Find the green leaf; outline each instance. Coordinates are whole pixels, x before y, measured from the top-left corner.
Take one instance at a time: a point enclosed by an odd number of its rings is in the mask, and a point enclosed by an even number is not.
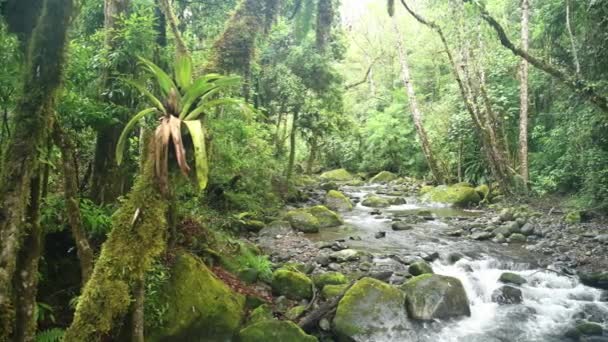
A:
[[[120,165],[122,161],[125,147],[127,139],[129,134],[133,128],[139,121],[141,119],[147,115],[155,112],[158,110],[155,108],[147,108],[136,114],[127,124],[123,130],[118,140],[116,150],[116,160],[118,165]]]
[[[240,81],[240,77],[223,77],[215,74],[211,74],[196,80],[192,86],[188,90],[184,96],[182,102],[183,104],[181,112],[179,116],[181,119],[185,118],[192,105],[199,97],[203,97],[204,101],[209,95],[229,86],[237,85]]]
[[[177,59],[175,67],[175,77],[178,84],[182,91],[186,91],[192,83],[192,61],[189,55],[180,55]]]
[[[185,120],[193,120],[197,119],[203,112],[211,108],[222,105],[235,105],[241,107],[242,111],[248,113],[251,109],[242,101],[237,99],[231,98],[221,98],[223,99],[218,99],[206,102],[205,102],[199,106],[187,115]]]
[[[200,190],[204,190],[207,186],[209,171],[205,143],[205,137],[203,128],[201,122],[197,120],[182,121],[187,127],[190,133],[194,147],[194,155],[196,172],[196,176],[199,187]]]
[[[148,69],[156,79],[164,95],[167,96],[169,95],[172,89],[178,90],[170,76],[154,63],[142,57],[137,57]]]
[[[134,87],[137,89],[148,98],[152,105],[153,105],[160,111],[164,113],[166,112],[166,110],[161,101],[156,97],[148,90],[146,89],[145,85],[142,84],[135,81],[124,78],[121,78],[121,80]]]

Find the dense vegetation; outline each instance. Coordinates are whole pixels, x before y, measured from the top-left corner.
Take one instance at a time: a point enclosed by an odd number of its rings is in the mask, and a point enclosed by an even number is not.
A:
[[[175,1],[168,0],[0,0],[0,291],[0,341],[58,340],[65,333],[66,341],[89,341],[105,336],[142,336],[144,330],[161,334],[168,309],[159,296],[168,280],[168,264],[185,260],[178,252],[185,249],[234,274],[245,266],[259,270],[261,278],[272,278],[269,260],[237,237],[277,217],[285,203],[304,199],[298,188],[323,171],[344,168],[365,178],[384,170],[436,184],[466,182],[476,185],[488,184],[505,201],[541,202],[550,197],[571,208],[604,215],[608,208],[608,1],[520,0],[462,1],[254,0]]]

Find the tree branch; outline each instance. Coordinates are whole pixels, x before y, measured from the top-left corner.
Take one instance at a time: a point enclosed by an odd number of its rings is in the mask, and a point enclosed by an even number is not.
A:
[[[371,73],[372,68],[376,61],[380,59],[380,57],[378,56],[372,61],[365,74],[364,78],[360,81],[350,84],[345,86],[345,90],[349,90],[350,89],[358,86],[366,82],[368,79]]]

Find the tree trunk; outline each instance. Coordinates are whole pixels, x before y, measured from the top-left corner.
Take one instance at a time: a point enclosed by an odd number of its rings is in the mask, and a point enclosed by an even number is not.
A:
[[[317,14],[316,37],[316,44],[317,50],[321,53],[325,52],[331,33],[331,29],[334,15],[334,11],[332,1],[334,0],[319,0],[317,7]]]
[[[316,136],[311,137],[310,146],[310,152],[309,157],[307,161],[305,173],[311,176],[314,163],[316,159],[318,148],[318,144]]]
[[[528,96],[528,64],[526,60],[522,58],[520,69],[520,107],[519,130],[519,148],[520,170],[520,174],[523,180],[524,190],[527,189],[529,180],[528,161],[528,105],[529,101]],[[529,45],[529,0],[522,0],[522,13],[521,30],[522,50],[527,53]]]
[[[113,329],[115,323],[121,319],[128,313],[134,294],[136,284],[144,279],[145,272],[149,269],[154,259],[164,251],[166,246],[167,225],[166,214],[168,209],[167,200],[161,194],[154,174],[153,157],[148,153],[144,169],[138,176],[134,186],[126,200],[118,211],[113,215],[112,230],[103,246],[99,257],[95,264],[92,275],[83,290],[73,320],[64,337],[64,341],[99,341]]]
[[[295,164],[296,146],[297,122],[299,114],[299,110],[296,110],[293,115],[293,119],[291,131],[290,136],[290,150],[287,170],[286,173],[286,181],[285,179],[286,187],[285,191],[289,188],[290,180],[291,182],[294,166]]]
[[[45,1],[35,28],[31,35],[25,60],[23,90],[14,113],[15,127],[2,161],[2,172],[0,179],[0,341],[5,341],[15,336],[17,302],[14,284],[19,279],[17,269],[17,258],[20,253],[22,239],[28,233],[32,234],[29,238],[38,238],[35,223],[27,220],[37,219],[37,213],[28,212],[28,203],[32,204],[35,198],[31,198],[32,178],[38,177],[40,151],[44,151],[44,147],[49,133],[51,102],[60,84],[64,59],[64,49],[66,45],[66,35],[72,13],[72,1],[65,1]],[[37,206],[29,206],[37,211]]]
[[[172,5],[170,0],[159,0],[159,3],[164,15],[165,20],[167,21],[172,32],[174,37],[175,41],[177,56],[189,56],[189,52],[178,27],[178,22],[173,10]]]
[[[61,152],[62,158],[62,168],[64,179],[64,196],[66,204],[66,213],[68,218],[68,222],[75,242],[81,270],[81,279],[83,288],[90,277],[93,268],[94,258],[94,254],[84,231],[79,203],[78,188],[78,175],[75,166],[77,162],[75,155],[74,146],[68,135],[63,132],[59,122],[55,122],[54,129],[54,140]]]
[[[131,342],[144,342],[145,338],[144,339],[145,335],[144,326],[145,328],[144,319],[145,283],[143,279],[138,281],[134,287],[134,295],[135,299],[133,303],[132,321],[131,323],[132,327]]]
[[[399,60],[401,67],[402,75],[402,81],[407,91],[408,101],[412,117],[421,145],[422,150],[434,179],[438,183],[444,183],[444,177],[437,163],[425,130],[422,121],[422,114],[418,105],[407,58],[407,53],[405,50],[404,44],[395,18],[393,18],[393,25],[397,40],[397,44],[399,55]]]
[[[113,202],[119,196],[125,193],[127,186],[127,182],[128,174],[125,162],[122,166],[118,166],[115,157],[116,144],[124,126],[120,124],[107,124],[99,129],[97,133],[95,153],[91,181],[91,198],[98,204]],[[130,4],[130,0],[104,0],[104,14],[105,46],[110,54],[114,47],[114,30],[117,25],[117,18],[121,15],[127,13]],[[112,87],[114,80],[111,76],[112,70],[108,69],[103,71],[102,80],[102,87],[108,89]],[[124,102],[125,99],[113,98],[106,99],[111,102],[118,103]],[[118,69],[124,68],[118,65]]]
[[[570,15],[570,0],[566,0],[566,24],[569,37],[571,45],[573,60],[575,67],[576,73],[579,75],[581,71],[576,44],[576,42],[572,28],[571,24]],[[522,46],[522,50],[527,51],[527,46]],[[525,9],[528,10],[529,5],[526,0],[526,6]],[[523,25],[522,27],[522,44],[523,42]],[[522,11],[524,8],[522,2]],[[522,18],[522,26],[523,24],[523,16]]]

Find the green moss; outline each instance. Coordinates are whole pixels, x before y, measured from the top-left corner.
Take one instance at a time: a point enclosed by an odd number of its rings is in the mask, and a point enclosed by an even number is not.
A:
[[[336,296],[340,295],[348,286],[348,284],[342,284],[336,285],[328,284],[324,286],[323,287],[321,291],[321,296],[326,299],[329,299]]]
[[[409,273],[413,275],[414,276],[418,276],[424,274],[430,274],[434,273],[432,268],[429,264],[424,261],[419,261],[410,265],[408,269]]]
[[[294,321],[299,317],[300,317],[303,312],[304,312],[306,308],[307,307],[303,305],[300,305],[293,307],[286,312],[285,317],[289,319],[290,320]]]
[[[322,173],[320,177],[322,180],[329,181],[349,181],[354,179],[355,177],[345,169],[335,169],[337,170],[333,170]]]
[[[499,276],[499,281],[503,283],[508,283],[517,285],[521,285],[527,282],[526,279],[517,274],[510,272],[504,272]]]
[[[589,336],[594,335],[602,335],[603,331],[603,330],[602,326],[596,323],[590,322],[584,322],[584,323],[577,324],[576,329],[580,334]]]
[[[314,342],[319,341],[313,336],[308,335],[295,324],[289,321],[271,320],[265,320],[251,325],[240,331],[238,341],[241,342],[265,342],[274,341],[297,342]]]
[[[423,196],[424,199],[436,202],[451,204],[455,206],[462,207],[477,203],[481,200],[477,192],[471,187],[464,186],[439,186],[434,188]]]
[[[464,315],[469,317],[470,311],[467,295],[461,282],[456,278],[432,274],[423,274],[410,280],[401,287],[406,296],[406,307],[409,317],[414,319],[425,320],[442,319]]]
[[[372,195],[373,196],[366,197],[361,203],[363,206],[377,208],[384,208],[390,206],[390,204],[388,200],[384,198],[378,196]]]
[[[318,274],[313,277],[313,282],[317,288],[322,288],[327,285],[338,285],[347,283],[348,279],[342,273],[338,272],[325,272],[327,273]]]
[[[273,273],[272,288],[275,293],[282,295],[294,300],[307,299],[312,298],[312,281],[304,273],[282,268],[277,270]]]
[[[291,225],[294,229],[307,233],[315,233],[319,231],[320,224],[318,219],[310,213],[305,211],[301,209],[289,211],[286,215],[285,218]]]
[[[424,194],[428,193],[434,189],[434,187],[429,185],[425,185],[420,188],[419,193],[420,195],[424,195]]]
[[[318,205],[313,207],[306,209],[306,211],[313,215],[318,221],[321,228],[330,227],[340,226],[344,223],[341,217],[336,213],[330,210],[326,206]]]
[[[483,184],[476,187],[475,190],[478,194],[482,200],[486,200],[490,192],[489,188],[487,184]]]
[[[245,298],[241,295],[234,292],[211,272],[200,260],[188,253],[181,253],[176,260],[169,283],[164,287],[163,292],[166,305],[168,309],[165,315],[165,326],[155,331],[151,331],[147,341],[186,340],[195,338],[210,341],[223,341],[231,339],[237,332],[244,315]]]
[[[335,190],[330,190],[326,195],[325,202],[328,208],[332,210],[339,211],[348,211],[352,210],[353,206],[349,198],[345,196],[342,192]]]
[[[271,309],[269,305],[265,304],[258,307],[252,311],[249,317],[248,324],[249,325],[257,323],[262,321],[269,320],[273,319],[274,317]]]
[[[166,221],[167,201],[160,195],[153,174],[152,161],[147,161],[144,173],[139,175],[131,192],[120,208],[112,217],[112,230],[103,246],[92,275],[82,291],[72,324],[66,332],[65,341],[93,341],[111,330],[115,321],[121,319],[128,311],[131,304],[131,286],[144,277],[145,272],[151,267],[153,261],[165,248],[167,225]],[[133,218],[138,211],[138,218],[133,225]]]
[[[370,183],[387,183],[397,179],[398,176],[390,172],[386,171],[382,171],[370,179]]]
[[[380,326],[389,319],[396,329],[402,328],[399,323],[404,323],[407,318],[403,309],[405,297],[403,293],[396,288],[381,281],[371,278],[362,278],[353,285],[339,302],[333,322],[335,332],[341,337],[347,339],[351,339],[364,340],[386,328]]]
[[[568,224],[573,224],[580,223],[581,221],[581,213],[578,211],[569,211],[564,217],[564,222]]]

